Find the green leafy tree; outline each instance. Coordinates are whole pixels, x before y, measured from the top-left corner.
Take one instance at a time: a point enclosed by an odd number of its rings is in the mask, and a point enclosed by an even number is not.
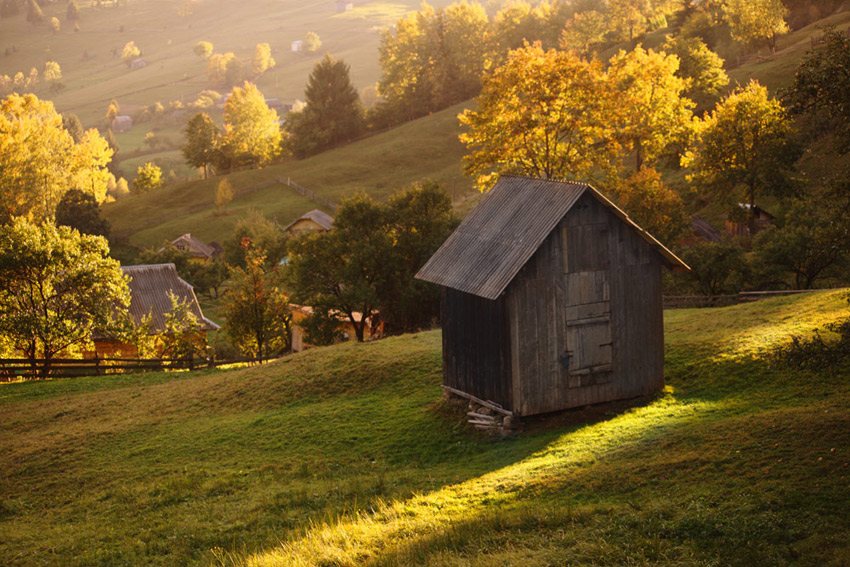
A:
[[[49,223],[35,224],[17,217],[10,225],[0,227],[0,333],[29,358],[53,359],[59,355],[90,344],[93,332],[108,332],[116,324],[116,310],[126,310],[130,301],[128,285],[117,261],[110,258],[107,242],[103,237],[84,235],[67,227],[57,227]]]
[[[666,52],[676,56],[679,60],[678,76],[688,81],[688,85],[683,94],[687,97],[700,103],[713,102],[720,92],[729,82],[729,78],[723,69],[723,59],[709,48],[701,39],[696,37],[689,38],[679,37],[668,39],[663,48]]]
[[[267,164],[279,156],[282,136],[278,122],[279,118],[276,111],[268,107],[263,95],[253,83],[245,82],[242,87],[234,87],[224,107],[224,133],[222,134],[220,146],[223,154],[232,166],[250,165],[257,166]]]
[[[807,199],[795,199],[785,206],[774,225],[756,235],[753,244],[754,262],[767,284],[784,280],[787,274],[794,278],[794,289],[811,289],[818,279],[845,265],[850,253],[850,226],[846,219],[846,195],[838,199],[823,198]],[[769,278],[778,271],[780,278]],[[842,202],[844,206],[835,206]]]
[[[124,46],[122,50],[121,57],[128,67],[131,65],[132,61],[140,57],[141,55],[141,50],[135,45],[134,41],[128,41]]]
[[[292,243],[290,248],[289,279],[295,301],[313,307],[313,315],[306,323],[311,342],[329,342],[340,320],[351,321],[358,341],[363,341],[367,323],[380,309],[380,316],[394,332],[408,331],[430,325],[439,315],[439,288],[414,279],[414,275],[450,234],[457,222],[452,211],[451,201],[443,188],[431,181],[425,181],[393,194],[386,204],[376,203],[366,196],[359,195],[345,201],[335,217],[333,230],[325,233],[303,236]]]
[[[304,49],[309,53],[315,53],[322,46],[322,42],[318,34],[314,32],[308,32],[305,37],[304,45]]]
[[[226,320],[224,332],[241,352],[255,358],[261,362],[263,358],[283,351],[289,346],[290,336],[290,315],[289,300],[281,285],[278,270],[265,268],[267,263],[261,254],[247,253],[246,267],[242,268],[234,268],[231,273],[231,283],[223,302],[222,311]]]
[[[276,223],[268,219],[259,211],[253,210],[237,221],[230,236],[223,244],[225,261],[232,266],[243,268],[247,267],[246,256],[248,252],[264,258],[267,271],[278,265],[286,255],[287,249],[287,236]]]
[[[616,154],[616,145],[612,144],[611,99],[603,72],[598,62],[589,62],[572,53],[552,50],[545,52],[538,43],[510,52],[507,61],[485,80],[476,111],[466,110],[459,118],[470,130],[459,137],[471,152],[465,157],[467,173],[477,176],[479,187],[483,190],[489,188],[500,174],[519,174],[548,179],[569,178],[573,180],[587,179],[593,171],[609,162]]]
[[[782,96],[790,111],[796,115],[808,117],[807,125],[820,127],[829,132],[834,132],[839,150],[843,152],[850,148],[850,78],[847,71],[850,67],[850,37],[831,28],[824,31],[824,44],[808,52],[795,73],[793,81],[789,87],[782,92]]]
[[[161,354],[162,358],[183,359],[189,359],[198,355],[202,356],[206,354],[206,334],[200,331],[201,326],[192,310],[192,305],[188,299],[180,299],[169,290],[168,297],[172,308],[165,314],[163,331],[158,338],[161,344]]]
[[[67,21],[72,22],[78,22],[80,14],[79,6],[77,0],[70,0],[67,5],[66,12],[66,17]]]
[[[693,101],[681,96],[687,85],[686,81],[676,76],[679,61],[675,56],[643,49],[640,45],[630,52],[621,51],[611,59],[607,79],[617,92],[616,106],[619,111],[617,137],[625,142],[626,148],[634,151],[636,156],[636,169],[640,170],[645,162],[652,162],[662,155],[673,143],[686,141],[692,117]]]
[[[37,24],[43,22],[45,17],[43,12],[41,8],[36,0],[29,0],[28,5],[27,17],[27,21],[31,24]]]
[[[315,65],[310,75],[305,93],[306,104],[302,112],[291,112],[286,119],[291,137],[290,142],[293,152],[296,156],[303,157],[346,142],[361,134],[364,128],[363,111],[358,92],[351,82],[349,74],[349,66],[341,60],[336,60],[328,54]]]
[[[559,45],[563,50],[574,50],[586,57],[593,56],[595,47],[603,42],[607,31],[607,24],[604,14],[593,10],[578,13],[568,20],[561,34]]]
[[[739,88],[718,104],[714,111],[697,124],[696,143],[682,156],[682,164],[691,170],[687,178],[699,188],[716,196],[731,209],[736,209],[739,201],[748,204],[750,233],[755,234],[754,217],[756,198],[766,193],[783,194],[794,186],[794,165],[802,150],[793,138],[793,125],[778,100],[769,97],[766,88],[753,81],[745,87]]]
[[[162,171],[157,165],[151,162],[148,162],[138,167],[136,177],[133,181],[133,191],[137,193],[145,193],[159,188],[162,184]]]
[[[681,256],[684,262],[691,268],[691,272],[685,272],[677,276],[695,293],[712,296],[726,294],[738,293],[743,287],[749,277],[750,271],[748,260],[745,251],[736,243],[701,243],[683,250]]]
[[[39,100],[34,94],[20,95],[13,94],[0,101],[0,223],[7,222],[13,216],[25,216],[42,220],[52,218],[57,204],[67,190],[76,187],[93,196],[99,202],[104,201],[109,175],[107,167],[113,153],[95,130],[88,130],[77,144],[63,125],[62,117],[55,110],[51,102]]]
[[[480,77],[486,65],[488,19],[485,10],[479,5],[462,2],[443,9],[435,9],[425,4],[421,10],[399,20],[395,28],[383,31],[379,53],[382,75],[377,89],[386,102],[379,106],[379,114],[385,115],[384,121],[393,122],[413,119],[474,96],[480,88]]]
[[[209,59],[213,52],[213,43],[206,41],[201,41],[196,43],[193,49],[194,53],[198,56],[204,59]]]
[[[293,300],[299,304],[312,306],[315,315],[324,319],[342,319],[350,321],[354,328],[357,341],[363,342],[368,319],[376,314],[379,304],[378,288],[385,273],[384,260],[390,245],[390,237],[386,229],[386,211],[365,195],[359,194],[344,201],[334,220],[334,231],[304,236],[294,240],[290,245],[289,282]]]
[[[77,189],[71,189],[64,194],[56,209],[56,224],[69,227],[77,230],[83,234],[97,235],[107,237],[109,236],[110,226],[108,222],[100,216],[100,210],[96,199],[92,196]]]
[[[754,44],[766,41],[772,52],[776,52],[776,41],[778,36],[788,32],[789,28],[785,20],[788,11],[781,0],[726,0],[723,6],[723,14],[725,21],[729,24],[732,38],[746,44]]]
[[[269,43],[258,43],[255,48],[254,55],[252,61],[252,71],[256,74],[261,74],[274,67],[277,64],[271,55],[271,49]]]
[[[181,150],[183,157],[188,165],[198,168],[203,168],[204,178],[208,176],[209,166],[217,161],[217,156],[220,134],[218,127],[210,116],[203,112],[199,112],[189,120],[184,131],[186,143]]]
[[[387,230],[390,236],[390,245],[384,265],[387,274],[381,278],[378,287],[379,307],[382,318],[393,332],[406,332],[427,327],[440,317],[440,291],[438,286],[414,279],[415,274],[446,240],[458,223],[452,208],[451,200],[445,189],[434,181],[426,180],[392,194],[386,204]]]

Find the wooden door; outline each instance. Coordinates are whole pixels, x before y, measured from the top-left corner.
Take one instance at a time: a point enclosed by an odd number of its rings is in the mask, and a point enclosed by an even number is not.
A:
[[[564,366],[569,389],[606,383],[611,380],[613,347],[611,333],[609,283],[607,271],[600,270],[567,274],[567,306],[565,311],[566,325],[566,353]]]

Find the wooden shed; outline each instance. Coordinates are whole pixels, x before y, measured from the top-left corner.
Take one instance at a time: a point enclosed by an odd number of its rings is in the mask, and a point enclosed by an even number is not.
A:
[[[503,176],[415,277],[443,286],[442,316],[444,385],[453,392],[495,403],[518,417],[649,394],[663,386],[662,267],[688,269],[680,259],[638,226],[620,209],[589,185]]]

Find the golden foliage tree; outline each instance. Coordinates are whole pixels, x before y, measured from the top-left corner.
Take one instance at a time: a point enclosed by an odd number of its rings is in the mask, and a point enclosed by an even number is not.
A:
[[[510,52],[507,61],[485,80],[476,111],[467,110],[458,117],[470,130],[459,137],[472,152],[465,157],[467,173],[477,176],[479,187],[483,190],[489,188],[500,173],[520,174],[549,179],[561,178],[586,179],[602,164],[608,163],[616,154],[611,127],[611,95],[599,62],[584,60],[574,53],[551,50],[547,52],[537,43]]]
[[[723,5],[724,18],[729,25],[732,38],[746,44],[754,44],[762,41],[766,42],[772,52],[776,52],[776,41],[778,36],[787,33],[789,29],[785,19],[788,14],[788,10],[780,0],[727,0]]]
[[[691,122],[694,103],[682,95],[688,85],[687,81],[677,76],[679,61],[676,56],[644,49],[639,46],[629,52],[621,51],[611,59],[608,71],[608,81],[617,93],[616,109],[620,110],[619,116],[613,115],[608,119],[617,121],[617,135],[627,150],[634,151],[636,156],[636,169],[640,170],[645,161],[651,162],[658,158],[673,142],[685,142]]]
[[[277,112],[266,104],[264,96],[254,84],[246,81],[241,87],[234,87],[224,109],[224,132],[221,138],[222,153],[228,158],[231,166],[252,165],[262,165],[270,162],[280,154],[281,134]]]
[[[766,193],[780,193],[793,187],[793,167],[800,154],[800,149],[793,139],[793,126],[780,102],[768,96],[767,89],[752,80],[746,87],[740,87],[719,103],[713,112],[697,124],[696,141],[682,158],[682,164],[690,169],[688,177],[697,187],[718,197],[729,206],[734,207],[742,200],[748,205],[751,230],[753,226],[756,198]]]
[[[12,216],[26,216],[38,220],[53,218],[55,208],[66,191],[74,187],[93,196],[100,204],[105,198],[109,175],[106,167],[113,153],[101,136],[93,129],[87,130],[77,144],[63,127],[62,120],[50,101],[41,101],[33,94],[21,95],[13,94],[0,101],[0,221],[6,221]]]

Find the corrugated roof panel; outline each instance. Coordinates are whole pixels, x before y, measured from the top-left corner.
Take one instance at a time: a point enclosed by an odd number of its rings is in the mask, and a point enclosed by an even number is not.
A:
[[[137,323],[151,313],[152,331],[159,332],[163,331],[165,327],[165,315],[173,309],[168,293],[169,291],[182,301],[188,301],[192,312],[198,320],[202,330],[215,330],[220,326],[205,318],[199,305],[192,286],[180,278],[173,263],[162,264],[127,266],[122,266],[122,270],[130,279],[129,286],[131,294],[131,302],[129,308],[130,314]]]
[[[493,300],[498,297],[561,219],[588,187],[584,184],[557,182],[535,179],[512,177],[503,177],[497,183],[418,273],[417,278]]]
[[[688,269],[686,265],[650,235],[640,228],[620,209],[595,189],[585,184],[506,176],[501,178],[440,248],[418,272],[416,278],[492,300],[500,295],[559,222],[586,191],[590,191],[602,204],[610,208],[617,216],[630,225],[646,240],[658,250],[671,266]]]

